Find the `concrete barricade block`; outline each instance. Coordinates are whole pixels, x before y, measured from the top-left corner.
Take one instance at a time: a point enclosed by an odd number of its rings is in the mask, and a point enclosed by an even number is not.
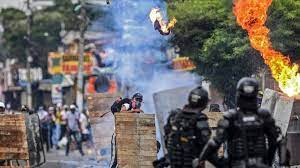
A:
[[[114,116],[111,112],[110,108],[113,103],[117,98],[120,95],[118,94],[98,93],[100,94],[95,94],[88,97],[88,109],[91,122],[91,125],[93,133],[93,138],[96,154],[97,160],[101,162],[101,165],[104,165],[108,167],[111,162],[111,158],[112,140],[112,136],[113,138],[115,124],[114,123]]]
[[[128,167],[129,168],[142,168],[153,167],[152,162],[156,159],[157,151],[156,137],[155,126],[155,118],[154,114],[148,114],[126,113],[115,113],[116,137],[117,162],[119,167],[124,168]]]
[[[27,139],[26,130],[25,120],[25,116],[21,114],[16,114],[18,115],[0,115],[0,160],[29,160],[29,155]]]

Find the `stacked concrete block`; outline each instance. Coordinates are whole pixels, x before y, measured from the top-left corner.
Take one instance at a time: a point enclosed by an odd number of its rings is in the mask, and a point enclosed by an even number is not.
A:
[[[113,103],[117,98],[120,95],[116,94],[99,93],[88,97],[88,109],[91,122],[91,125],[93,133],[93,138],[96,154],[97,159],[100,163],[101,165],[105,167],[109,167],[111,160],[112,152],[111,154],[112,145],[111,147],[112,141],[112,137],[114,133],[114,117],[112,113],[111,112],[110,108]]]
[[[17,115],[0,115],[0,160],[27,160],[29,159],[28,146],[26,132],[25,119],[24,115],[19,114]]]
[[[152,168],[152,162],[156,159],[157,153],[156,133],[155,124],[155,116],[152,114],[147,114],[125,113],[115,113],[116,132],[115,130],[116,136],[116,146],[117,162],[120,168]]]
[[[110,108],[119,95],[119,94],[100,93],[98,94],[93,94],[95,95],[88,96],[88,106],[89,116],[91,120],[92,123],[96,120],[111,112],[111,110]]]

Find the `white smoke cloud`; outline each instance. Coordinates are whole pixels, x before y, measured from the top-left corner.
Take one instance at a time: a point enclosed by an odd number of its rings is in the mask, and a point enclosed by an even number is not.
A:
[[[167,65],[163,63],[168,61],[165,55],[165,51],[167,44],[168,37],[162,36],[156,31],[155,31],[151,22],[148,17],[149,13],[153,7],[159,7],[162,12],[166,13],[166,4],[161,0],[119,0],[113,2],[109,8],[109,12],[111,13],[113,19],[108,21],[113,23],[117,36],[113,41],[113,42],[105,46],[108,53],[112,56],[115,68],[115,72],[118,77],[118,79],[122,85],[122,89],[126,95],[131,96],[136,92],[141,92],[144,96],[144,101],[143,110],[147,113],[155,113],[153,102],[153,93],[164,90],[194,84],[197,79],[197,76],[189,73],[175,72],[167,68]]]

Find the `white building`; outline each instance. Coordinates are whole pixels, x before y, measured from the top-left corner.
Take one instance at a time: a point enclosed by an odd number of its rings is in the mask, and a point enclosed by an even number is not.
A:
[[[0,0],[0,9],[7,8],[15,8],[26,11],[26,4],[27,0]],[[31,7],[38,10],[46,7],[54,5],[54,4],[53,0],[30,0],[31,4]],[[86,0],[87,3],[98,5],[106,5],[107,0]],[[79,1],[80,0],[72,0],[73,3],[75,3]],[[109,2],[112,2],[112,0],[109,0]]]
[[[27,9],[26,4],[27,0],[0,0],[1,1],[0,6],[1,9],[6,8],[16,8],[25,11]],[[31,7],[38,10],[43,8],[46,7],[54,5],[54,4],[53,0],[30,0],[31,4]]]

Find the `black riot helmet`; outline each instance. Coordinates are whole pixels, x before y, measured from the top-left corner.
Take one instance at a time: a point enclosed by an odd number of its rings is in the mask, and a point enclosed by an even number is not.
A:
[[[143,102],[143,95],[139,93],[135,93],[132,97],[132,99],[135,99],[136,101]]]
[[[193,108],[202,108],[202,109],[206,108],[206,107],[208,103],[209,98],[208,97],[208,93],[205,89],[200,86],[196,88],[191,91],[188,98],[189,106]]]
[[[259,87],[258,82],[256,79],[247,77],[241,78],[237,85],[236,98],[236,104],[238,108],[246,110],[255,110],[258,108],[257,99],[258,91]]]

